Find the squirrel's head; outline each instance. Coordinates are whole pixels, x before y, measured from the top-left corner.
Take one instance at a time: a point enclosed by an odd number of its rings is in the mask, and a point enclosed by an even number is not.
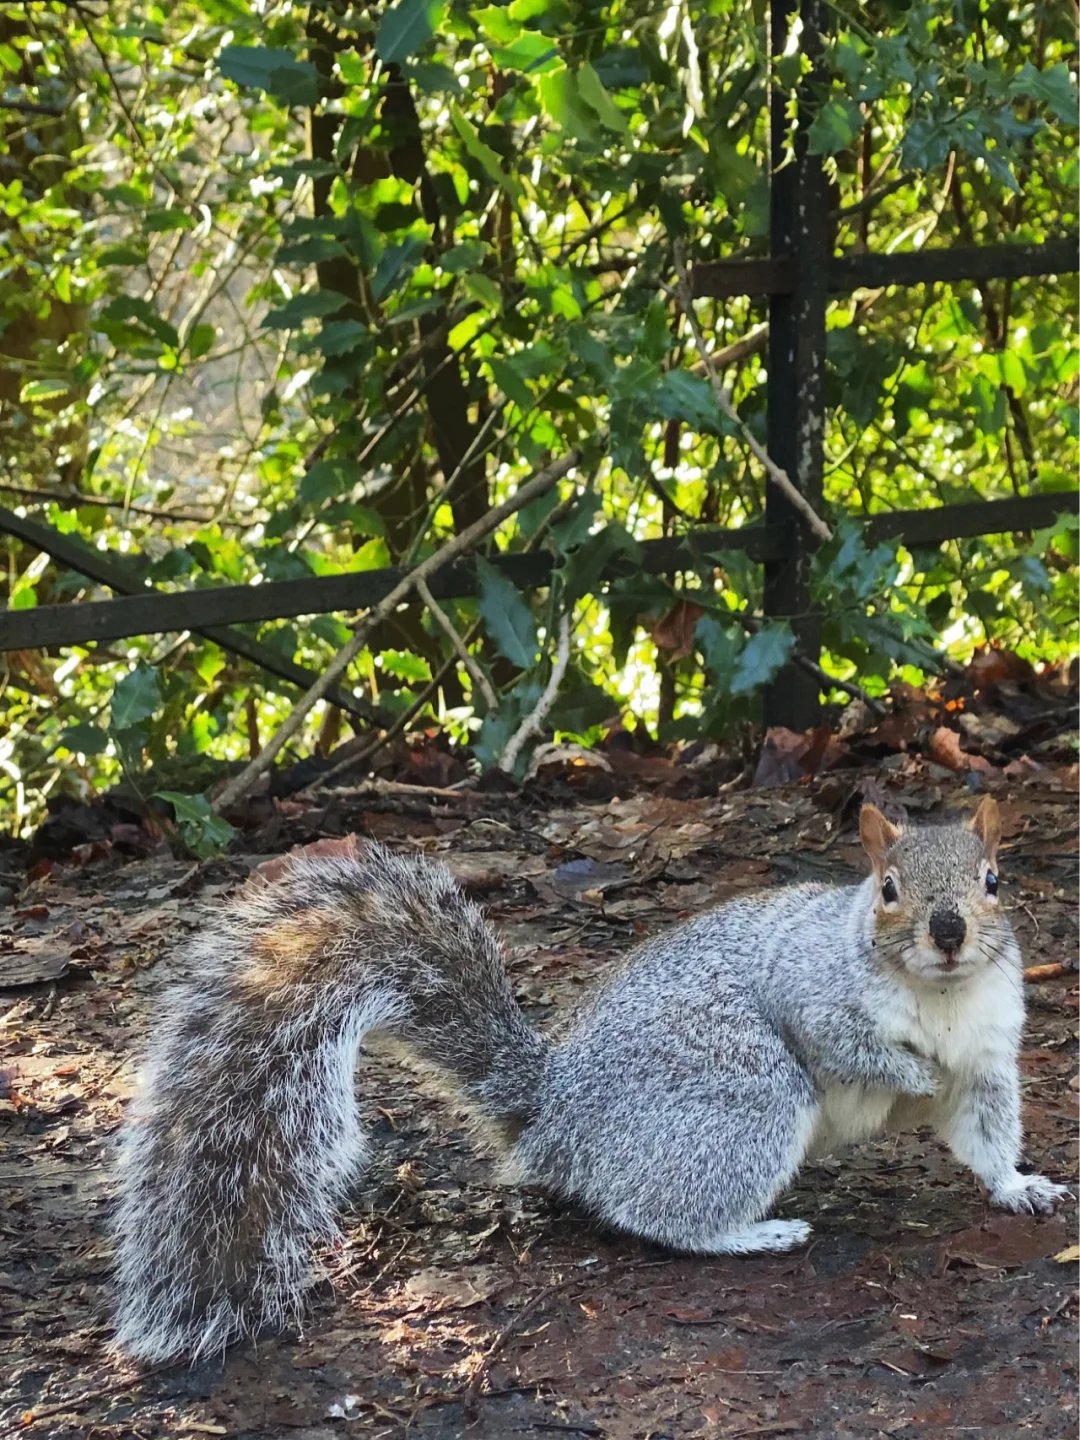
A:
[[[961,978],[1000,959],[1007,922],[999,910],[996,856],[1002,833],[997,803],[987,796],[969,823],[929,827],[901,827],[891,824],[874,805],[864,805],[860,815],[860,838],[873,867],[876,884],[875,946],[882,959],[915,975],[929,980]]]

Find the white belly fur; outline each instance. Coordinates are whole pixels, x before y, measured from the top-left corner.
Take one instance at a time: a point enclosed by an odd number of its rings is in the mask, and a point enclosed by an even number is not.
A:
[[[962,1078],[1014,1061],[1024,1018],[1020,978],[993,968],[963,985],[945,988],[898,986],[879,1027],[883,1038],[891,1043],[908,1045],[918,1053],[937,1062],[944,1072],[942,1088],[935,1100],[903,1096],[870,1086],[835,1084],[825,1087],[806,1155],[808,1161],[890,1131],[909,1131],[933,1122]]]
[[[855,1085],[833,1084],[823,1090],[816,1122],[807,1151],[807,1160],[820,1158],[842,1148],[874,1137],[885,1129],[891,1112],[898,1099],[896,1095],[878,1088]]]
[[[946,986],[897,987],[896,1002],[880,1020],[880,1032],[887,1041],[909,1045],[918,1053],[936,1061],[948,1075],[961,1076],[976,1074],[1012,1059],[1017,1053],[1023,1022],[1022,978],[993,966],[962,985]]]

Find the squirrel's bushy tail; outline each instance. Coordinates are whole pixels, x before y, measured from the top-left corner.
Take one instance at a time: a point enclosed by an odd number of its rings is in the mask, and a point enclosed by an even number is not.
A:
[[[118,1250],[117,1345],[131,1356],[153,1361],[218,1352],[234,1338],[296,1321],[309,1272],[311,1245],[335,1237],[337,1205],[367,1159],[354,1094],[354,1064],[364,1034],[380,1030],[404,1042],[416,1058],[449,1074],[474,1112],[511,1127],[526,1121],[545,1061],[546,1043],[525,1021],[512,995],[495,935],[446,870],[430,861],[400,858],[373,844],[357,857],[291,857],[280,880],[252,886],[196,944],[192,979],[166,997],[138,1094],[124,1122],[115,1230]]]

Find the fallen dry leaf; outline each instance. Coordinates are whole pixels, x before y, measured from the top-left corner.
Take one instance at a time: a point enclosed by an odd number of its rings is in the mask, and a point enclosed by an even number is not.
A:
[[[821,769],[827,769],[836,764],[846,752],[846,746],[831,733],[827,726],[819,726],[806,732],[796,732],[781,726],[769,727],[764,739],[754,777],[754,785],[760,789],[783,785],[814,775]]]
[[[1005,681],[1023,683],[1034,679],[1035,673],[1030,663],[1013,652],[995,647],[990,647],[974,655],[968,667],[968,677],[975,690],[986,691]]]
[[[956,1265],[970,1265],[983,1270],[1009,1270],[1022,1268],[1032,1261],[1053,1255],[1066,1237],[1065,1223],[1060,1217],[1046,1218],[1024,1215],[995,1215],[982,1226],[974,1227],[947,1238],[942,1244],[943,1268],[948,1269]]]
[[[929,748],[931,756],[937,763],[951,770],[959,772],[971,770],[986,774],[994,773],[994,768],[984,757],[968,754],[962,750],[959,735],[948,727],[940,726],[933,731],[930,738]]]
[[[424,1270],[411,1277],[404,1286],[408,1304],[405,1308],[410,1311],[422,1309],[429,1313],[440,1312],[445,1310],[470,1308],[487,1300],[499,1287],[502,1282],[496,1271],[490,1267],[474,1267],[468,1275],[432,1270]]]
[[[280,879],[285,872],[292,858],[302,855],[306,858],[319,857],[351,857],[361,852],[363,842],[354,835],[349,835],[345,837],[321,839],[305,846],[295,848],[287,854],[262,863],[256,869],[255,874],[264,880],[272,882]]]

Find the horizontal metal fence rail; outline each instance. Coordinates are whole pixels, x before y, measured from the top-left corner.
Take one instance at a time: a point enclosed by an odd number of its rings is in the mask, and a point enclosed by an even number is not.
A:
[[[130,596],[137,610],[153,598],[173,598],[148,586],[133,566],[40,522],[0,507],[0,533],[8,533],[51,557],[65,567],[110,588],[122,596]],[[116,599],[78,604],[48,605],[32,609],[0,612],[0,651],[6,651],[86,643],[71,628],[78,615],[130,602]],[[221,616],[209,626],[183,625],[177,628],[194,630],[288,684],[306,691],[317,679],[316,674],[268,644],[230,628]],[[379,721],[385,717],[381,708],[336,686],[328,693],[334,704],[363,721]],[[168,633],[177,626],[153,624],[96,636],[92,639],[116,639],[131,635]],[[37,638],[48,631],[51,614],[55,638]],[[25,623],[40,616],[44,619],[43,627]]]
[[[68,645],[86,645],[136,636],[192,630],[260,663],[287,664],[273,649],[227,626],[366,609],[382,600],[407,572],[398,567],[262,584],[214,587],[164,593],[142,584],[121,564],[105,554],[0,507],[0,531],[8,531],[97,582],[128,592],[120,598],[0,613],[0,651]],[[1080,491],[876,514],[861,521],[868,541],[899,540],[909,546],[934,546],[950,539],[1041,528],[1051,524],[1064,512],[1076,512]],[[641,571],[658,575],[692,571],[734,549],[761,563],[776,561],[787,551],[785,535],[774,526],[753,525],[738,529],[694,527],[681,536],[644,541],[641,546]],[[548,585],[555,559],[548,553],[492,555],[488,560],[524,592]],[[447,566],[429,580],[435,598],[460,598],[477,593],[473,563],[465,561]],[[633,568],[625,558],[609,566],[600,576],[605,582],[631,573]],[[284,678],[304,683],[289,672]]]
[[[937,247],[914,251],[899,251],[884,255],[860,254],[833,256],[827,260],[825,284],[830,294],[845,294],[861,288],[907,287],[969,280],[1040,278],[1076,272],[1080,250],[1080,233],[1037,244],[1009,243],[985,246]],[[791,260],[783,257],[734,259],[700,262],[691,273],[692,290],[697,297],[734,298],[793,294],[797,265]]]

